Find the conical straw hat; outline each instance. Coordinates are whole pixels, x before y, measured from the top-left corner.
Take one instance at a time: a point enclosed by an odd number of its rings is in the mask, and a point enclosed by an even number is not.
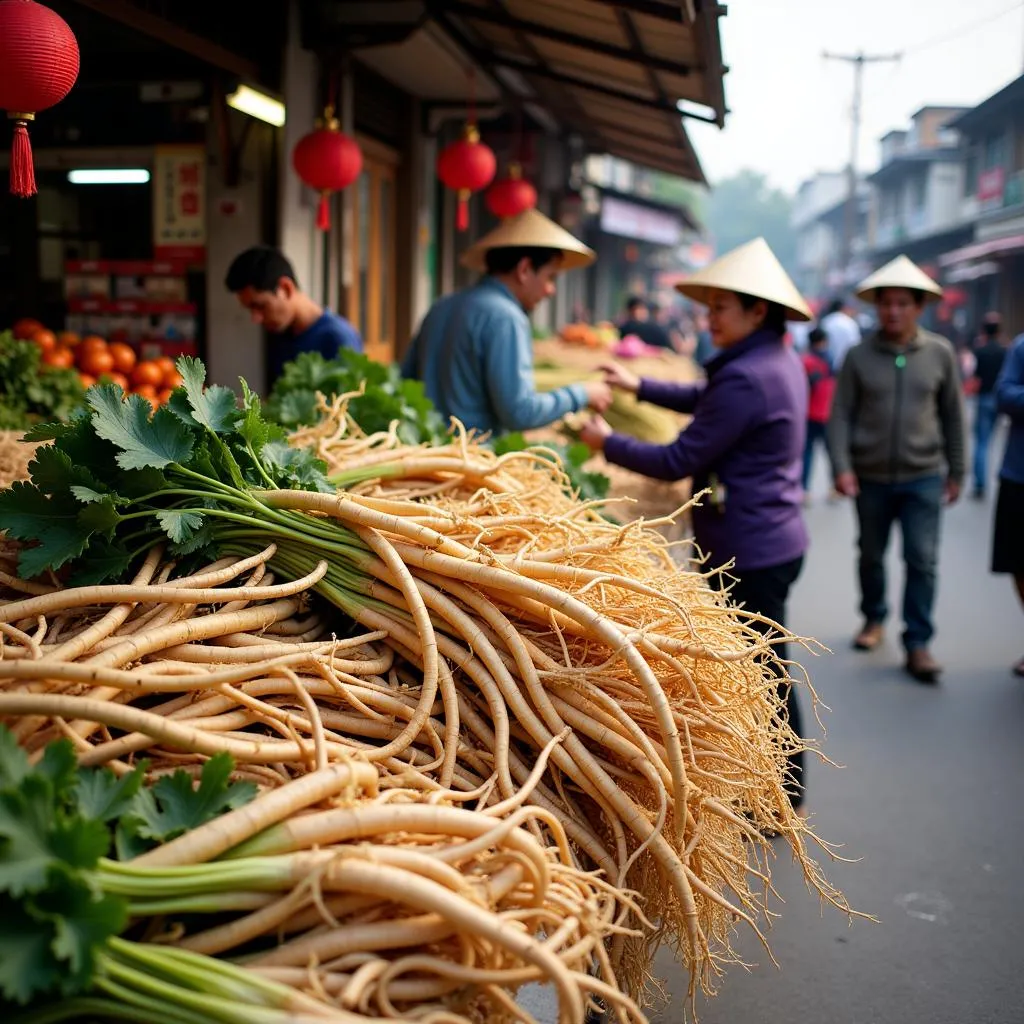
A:
[[[747,294],[783,306],[787,311],[787,319],[795,321],[809,321],[814,319],[810,309],[763,237],[758,238],[727,253],[675,286],[682,294],[703,304],[708,305],[710,292],[717,289]]]
[[[905,255],[900,255],[871,275],[859,285],[856,291],[857,296],[866,302],[874,302],[877,297],[877,290],[883,288],[904,288],[923,292],[929,301],[936,301],[942,298],[942,288],[927,275]]]
[[[560,250],[563,254],[562,269],[569,270],[587,266],[595,261],[597,254],[556,223],[535,209],[531,209],[506,220],[466,250],[459,262],[468,269],[482,271],[486,269],[485,256],[488,251],[500,248],[525,247],[540,247]]]

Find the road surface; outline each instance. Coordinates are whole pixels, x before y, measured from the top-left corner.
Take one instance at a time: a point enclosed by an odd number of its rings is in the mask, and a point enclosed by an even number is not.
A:
[[[730,968],[715,999],[697,1003],[702,1024],[1022,1024],[1024,1015],[1024,685],[1008,668],[1024,651],[1024,617],[1008,579],[987,573],[993,503],[962,502],[945,516],[934,652],[948,668],[937,688],[916,683],[900,671],[899,624],[890,623],[885,647],[870,654],[853,653],[848,644],[857,624],[853,553],[853,512],[847,503],[828,505],[821,496],[807,513],[814,544],[790,605],[791,628],[821,640],[836,653],[808,661],[819,696],[828,705],[826,751],[842,768],[811,765],[807,803],[819,832],[860,862],[833,865],[828,872],[856,908],[876,915],[881,923],[848,922],[807,894],[783,845],[773,874],[787,903],[770,939],[782,969],[774,970],[755,941],[740,932],[737,948],[757,969]],[[670,984],[670,1005],[650,1017],[655,1024],[675,1024],[683,1019],[686,981],[680,968],[662,954],[654,972]]]

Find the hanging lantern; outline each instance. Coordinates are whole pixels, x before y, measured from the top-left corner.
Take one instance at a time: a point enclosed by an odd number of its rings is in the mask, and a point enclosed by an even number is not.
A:
[[[27,128],[37,112],[53,106],[66,96],[78,77],[80,62],[79,48],[75,37],[67,23],[55,12],[31,0],[0,0],[0,106],[15,123],[10,166],[10,190],[15,196],[28,197],[37,192],[31,148]]]
[[[317,121],[317,128],[300,139],[293,150],[292,159],[293,168],[303,182],[320,193],[316,227],[323,231],[330,230],[330,197],[333,192],[342,191],[357,180],[362,170],[363,160],[360,148],[354,140],[342,132],[338,121],[334,116],[334,107],[329,105],[325,109],[324,118]]]
[[[469,123],[464,130],[463,137],[443,150],[437,159],[437,174],[444,185],[458,193],[457,228],[461,231],[467,230],[469,223],[468,202],[471,194],[488,186],[494,178],[497,165],[495,154],[488,146],[482,143],[475,124]]]
[[[498,180],[490,187],[485,195],[486,205],[493,215],[504,220],[518,215],[536,207],[538,198],[536,190],[532,184],[522,178],[521,167],[515,163],[509,166],[507,177]]]

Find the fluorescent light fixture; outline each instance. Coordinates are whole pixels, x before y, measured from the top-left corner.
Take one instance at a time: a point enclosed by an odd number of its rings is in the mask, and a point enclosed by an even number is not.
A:
[[[149,170],[141,168],[81,168],[68,171],[68,181],[73,184],[82,185],[141,184],[149,183],[151,176]]]
[[[229,106],[241,112],[277,127],[283,126],[286,119],[286,109],[284,103],[265,93],[246,85],[239,85],[235,91],[226,97],[226,101]]]

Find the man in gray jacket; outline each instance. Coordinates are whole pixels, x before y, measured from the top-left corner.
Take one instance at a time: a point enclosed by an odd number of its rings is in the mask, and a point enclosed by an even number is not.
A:
[[[850,351],[840,373],[827,435],[837,491],[856,500],[859,529],[859,574],[864,624],[853,645],[860,650],[872,650],[880,644],[887,615],[885,557],[893,524],[899,521],[906,572],[903,609],[906,670],[921,682],[934,683],[942,669],[927,648],[933,634],[932,614],[936,584],[941,506],[958,500],[965,469],[963,411],[959,376],[953,346],[944,338],[918,327],[918,318],[926,301],[941,298],[941,288],[903,255],[873,274],[858,288],[858,297],[876,304],[880,329]]]

